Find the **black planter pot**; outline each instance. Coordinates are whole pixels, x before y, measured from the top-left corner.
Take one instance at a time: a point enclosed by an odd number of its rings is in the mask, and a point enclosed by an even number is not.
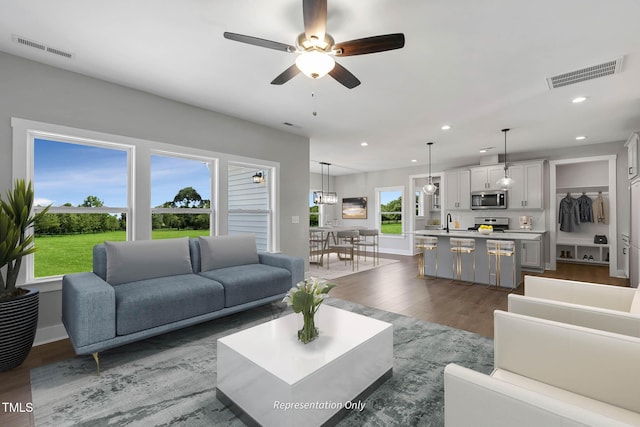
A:
[[[13,299],[4,301],[0,301],[0,372],[15,368],[21,364],[26,358],[32,347],[36,332],[38,319],[39,299],[39,291],[29,289],[27,293]]]

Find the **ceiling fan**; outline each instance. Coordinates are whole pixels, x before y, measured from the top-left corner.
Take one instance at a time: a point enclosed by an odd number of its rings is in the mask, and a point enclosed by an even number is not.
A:
[[[304,32],[299,35],[295,42],[295,46],[250,36],[228,32],[224,32],[224,37],[231,40],[290,53],[299,53],[294,64],[274,79],[271,84],[282,85],[301,72],[313,79],[320,78],[327,74],[349,89],[356,87],[361,83],[352,73],[333,59],[334,56],[340,57],[367,54],[403,48],[405,40],[404,34],[400,33],[381,35],[357,39],[340,43],[336,43],[331,35],[326,32],[327,12],[327,0],[303,0]]]

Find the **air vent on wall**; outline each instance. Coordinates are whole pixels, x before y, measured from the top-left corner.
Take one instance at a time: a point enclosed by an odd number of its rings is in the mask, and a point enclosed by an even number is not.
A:
[[[599,64],[551,77],[547,78],[547,82],[550,89],[558,88],[564,86],[574,84],[581,82],[618,73],[621,71],[623,57],[619,57],[619,58]]]
[[[74,58],[74,54],[60,49],[49,46],[43,43],[37,42],[18,35],[13,35],[12,39],[15,43],[33,48],[50,53],[70,59]]]

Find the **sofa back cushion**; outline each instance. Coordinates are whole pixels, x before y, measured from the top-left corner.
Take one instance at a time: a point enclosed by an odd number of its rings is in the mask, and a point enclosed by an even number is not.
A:
[[[185,237],[176,239],[135,241],[125,242],[105,242],[105,246],[107,258],[106,273],[106,281],[113,285],[117,285],[130,282],[169,276],[193,273],[189,248],[189,239]]]
[[[259,263],[259,259],[254,234],[239,234],[237,235],[231,235],[207,237],[199,237],[201,260],[201,271],[206,271],[242,265]]]

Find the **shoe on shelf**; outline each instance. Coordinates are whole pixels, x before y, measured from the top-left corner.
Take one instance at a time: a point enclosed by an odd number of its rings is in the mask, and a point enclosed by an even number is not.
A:
[[[589,255],[589,261],[594,261],[594,259],[593,255]]]
[[[583,257],[583,260],[588,260],[588,256],[586,253]]]
[[[560,258],[566,258],[565,251],[561,251]]]

